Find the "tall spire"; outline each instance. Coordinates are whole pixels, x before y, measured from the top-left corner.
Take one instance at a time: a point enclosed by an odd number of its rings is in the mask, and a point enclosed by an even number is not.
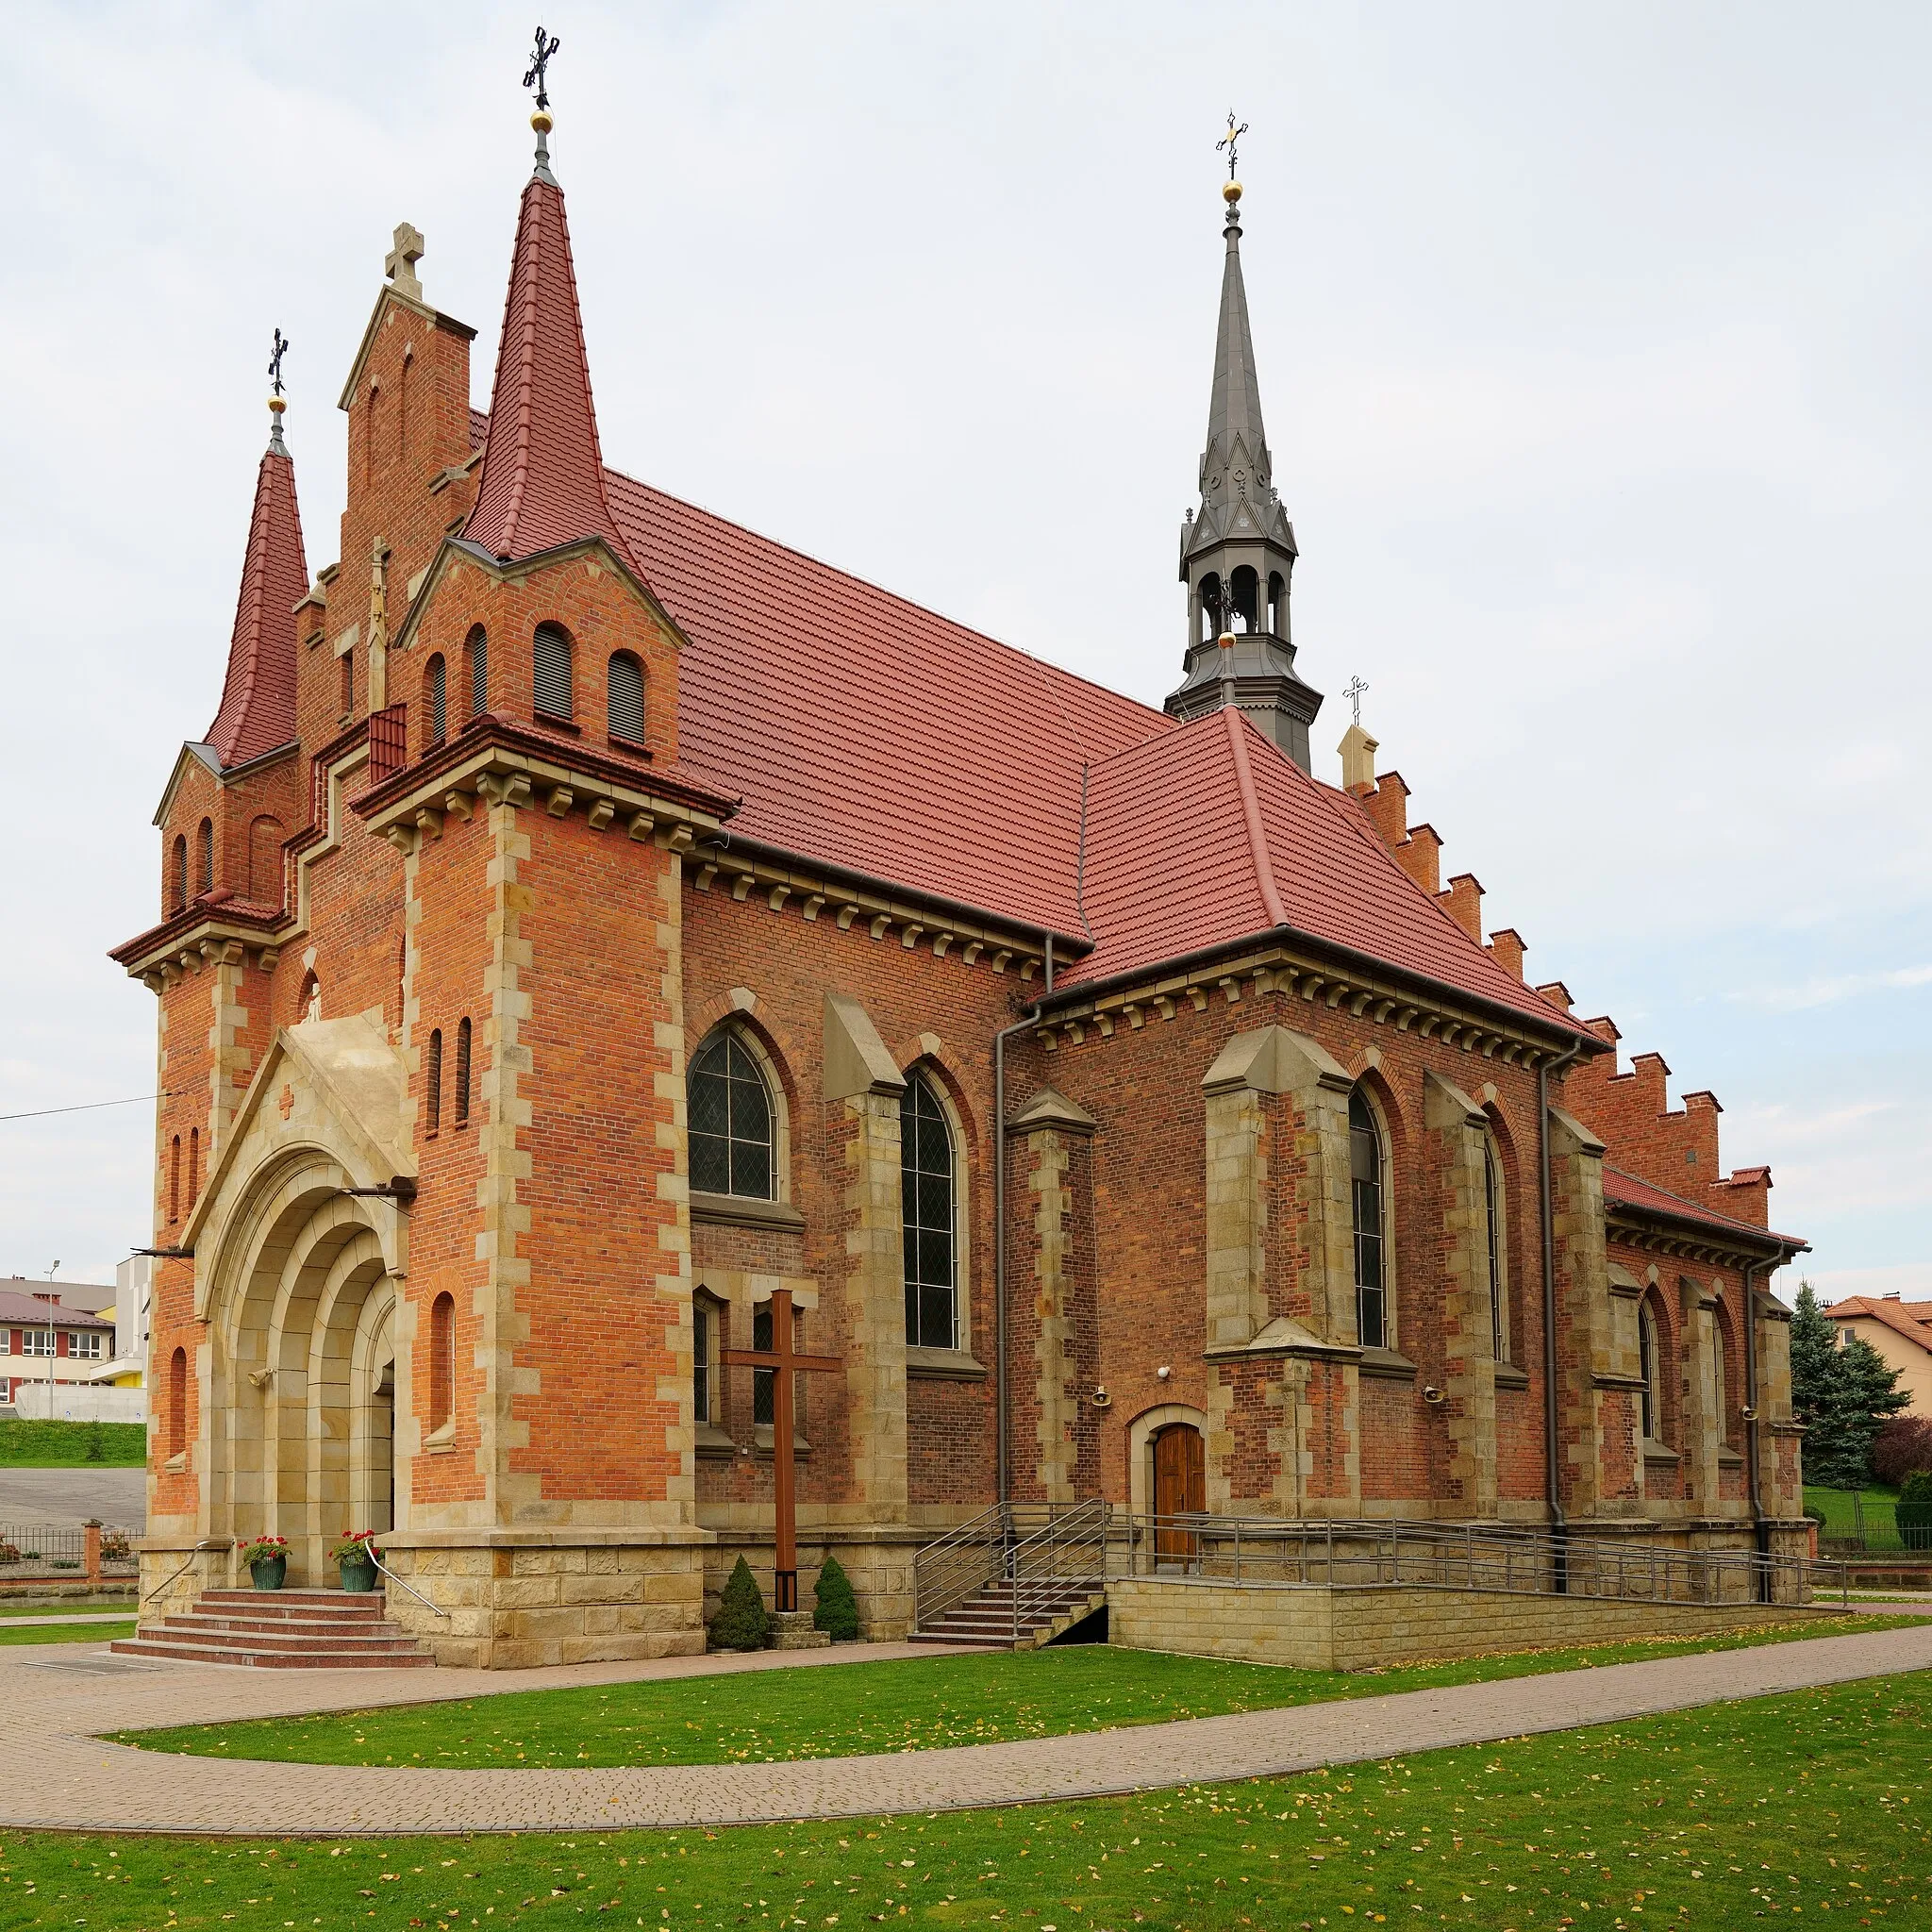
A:
[[[562,191],[550,171],[547,137],[554,124],[546,108],[531,116],[538,137],[536,167],[523,192],[476,503],[462,535],[501,560],[515,560],[591,536],[603,536],[627,562],[631,561],[607,497]]]
[[[1169,713],[1186,720],[1234,704],[1306,770],[1311,766],[1307,731],[1323,700],[1295,672],[1289,617],[1291,574],[1298,555],[1292,527],[1273,483],[1273,458],[1266,441],[1240,248],[1241,184],[1234,176],[1234,141],[1244,129],[1230,114],[1227,137],[1218,145],[1229,150],[1230,178],[1223,187],[1224,256],[1208,431],[1199,470],[1199,507],[1183,522],[1178,575],[1189,587],[1186,676],[1164,705]]]
[[[225,771],[290,741],[296,736],[297,639],[294,608],[308,587],[292,462],[283,441],[280,359],[288,345],[277,328],[271,370],[275,387],[270,402],[271,441],[260,460],[221,705],[205,737]]]

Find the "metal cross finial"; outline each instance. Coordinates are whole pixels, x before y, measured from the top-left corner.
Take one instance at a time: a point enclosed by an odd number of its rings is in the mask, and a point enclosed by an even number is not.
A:
[[[1343,693],[1351,702],[1353,713],[1353,722],[1358,727],[1360,724],[1360,696],[1371,687],[1357,675],[1353,675]]]
[[[291,345],[277,325],[274,333],[273,352],[268,370],[272,377],[273,393],[278,396],[283,392],[281,367],[284,355]]]
[[[1248,124],[1241,122],[1237,125],[1237,116],[1231,109],[1228,113],[1226,134],[1216,144],[1217,151],[1224,149],[1227,151],[1230,181],[1236,179],[1237,153],[1237,141],[1248,131]]]
[[[547,92],[547,67],[549,59],[558,51],[560,42],[557,36],[547,36],[541,23],[536,29],[531,64],[524,78],[525,88],[536,88],[536,107],[541,110],[547,110],[549,106]]]

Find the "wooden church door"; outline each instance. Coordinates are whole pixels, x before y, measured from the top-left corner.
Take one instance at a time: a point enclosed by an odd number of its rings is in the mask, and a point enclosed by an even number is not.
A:
[[[1198,1553],[1197,1538],[1191,1530],[1169,1520],[1174,1517],[1205,1513],[1205,1458],[1203,1436],[1193,1426],[1182,1424],[1162,1428],[1154,1438],[1154,1507],[1157,1518],[1156,1547],[1157,1558],[1192,1561]]]

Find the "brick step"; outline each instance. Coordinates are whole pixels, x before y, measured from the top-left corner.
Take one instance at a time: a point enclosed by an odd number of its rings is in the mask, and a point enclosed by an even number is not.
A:
[[[384,1592],[347,1592],[332,1590],[291,1590],[258,1592],[248,1589],[204,1591],[197,1603],[221,1609],[244,1608],[258,1615],[326,1615],[358,1618],[381,1618],[387,1611]]]
[[[403,1645],[378,1654],[351,1653],[342,1655],[221,1648],[203,1643],[140,1637],[114,1641],[108,1648],[117,1654],[228,1665],[265,1668],[434,1668],[434,1658],[425,1652]]]
[[[362,1654],[414,1642],[392,1626],[363,1635],[349,1636],[328,1633],[313,1636],[231,1630],[217,1624],[187,1619],[170,1619],[161,1626],[139,1630],[136,1635],[152,1637],[158,1641],[183,1641],[212,1646],[291,1653]]]
[[[393,1633],[396,1627],[386,1619],[351,1619],[338,1620],[316,1617],[298,1619],[258,1618],[197,1609],[162,1618],[161,1623],[165,1627],[217,1629],[296,1639],[358,1639]]]
[[[905,1641],[916,1645],[924,1644],[941,1645],[994,1651],[1001,1650],[1010,1651],[1015,1647],[1009,1636],[994,1638],[949,1632],[936,1628],[913,1633]]]

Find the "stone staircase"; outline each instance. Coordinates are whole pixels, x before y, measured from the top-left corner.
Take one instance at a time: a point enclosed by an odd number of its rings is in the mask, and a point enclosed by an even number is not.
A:
[[[1026,1585],[1016,1638],[1012,1583],[1004,1580],[991,1584],[911,1635],[909,1642],[965,1645],[987,1649],[1040,1648],[1107,1605],[1105,1581],[1098,1578],[1074,1578]]]
[[[135,1638],[114,1641],[109,1649],[124,1655],[267,1668],[431,1668],[435,1661],[430,1653],[387,1618],[384,1595],[328,1590],[254,1591],[227,1589],[204,1591],[192,1611],[140,1625]]]

